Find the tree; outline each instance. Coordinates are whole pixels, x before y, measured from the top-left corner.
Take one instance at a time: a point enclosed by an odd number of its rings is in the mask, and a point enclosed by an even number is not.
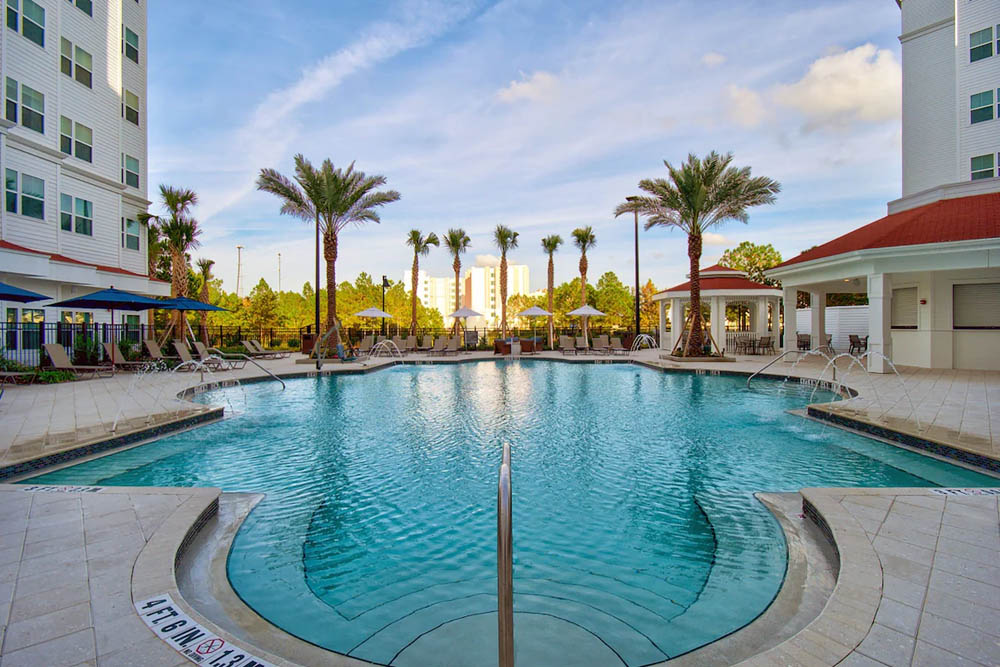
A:
[[[209,303],[209,284],[212,278],[211,269],[215,262],[207,258],[200,258],[197,263],[201,285],[199,300],[205,303]],[[203,343],[208,347],[207,316],[207,311],[202,310],[199,314],[200,325]]]
[[[627,327],[630,323],[634,325],[634,296],[632,292],[618,277],[615,273],[609,271],[602,275],[596,284],[595,307],[608,315],[601,321],[608,326],[615,327]]]
[[[587,226],[573,230],[572,234],[574,241],[574,245],[581,251],[581,257],[579,261],[579,269],[581,278],[580,307],[587,305],[587,274],[588,264],[586,256],[586,252],[596,244],[596,237],[591,226]],[[588,323],[589,317],[582,317],[583,335],[586,340],[588,333]]]
[[[703,325],[700,294],[700,263],[703,233],[727,221],[736,220],[744,223],[748,221],[747,209],[754,206],[773,203],[781,187],[778,182],[766,177],[752,177],[750,167],[737,168],[730,166],[733,158],[732,154],[720,155],[713,151],[702,159],[693,154],[688,155],[687,162],[675,167],[665,160],[669,178],[643,179],[638,187],[649,195],[637,199],[640,212],[647,217],[646,229],[656,226],[677,227],[687,234],[690,271],[690,290],[692,321],[685,356],[699,356],[703,351]],[[616,210],[616,216],[627,209],[620,204]]]
[[[643,329],[655,329],[658,325],[658,305],[652,298],[658,291],[650,278],[645,285],[643,285],[640,291],[640,323]]]
[[[541,240],[541,244],[548,257],[547,284],[547,309],[550,313],[554,313],[554,254],[563,241],[560,235],[549,235]],[[554,315],[548,316],[549,343],[550,349],[555,349],[554,330]]]
[[[201,232],[196,221],[191,215],[191,208],[197,204],[197,196],[194,191],[160,184],[161,204],[167,213],[161,217],[144,212],[139,214],[140,221],[149,225],[155,225],[170,256],[171,266],[171,297],[188,296],[188,271],[187,254],[188,250],[198,247],[199,243],[197,239]],[[183,312],[176,311],[175,324],[180,332],[183,323]]]
[[[461,254],[467,251],[471,244],[471,240],[463,229],[459,228],[451,228],[444,236],[444,243],[451,254],[453,258],[453,268],[455,275],[455,311],[460,310],[460,288]],[[459,333],[459,318],[455,318],[454,324],[456,335]]]
[[[418,229],[412,229],[407,238],[407,245],[413,248],[414,254],[411,279],[411,312],[410,335],[416,335],[417,327],[417,294],[419,263],[419,257],[428,255],[431,246],[439,246],[439,239],[433,231],[425,237]]]
[[[757,244],[747,241],[743,241],[735,248],[726,250],[719,261],[720,265],[742,271],[753,281],[779,287],[781,282],[766,277],[764,271],[777,265],[782,262],[781,254],[770,244]]]
[[[494,232],[494,242],[501,253],[500,271],[501,307],[501,327],[502,337],[506,338],[508,333],[507,322],[507,294],[508,290],[507,271],[507,251],[517,248],[518,244],[517,238],[519,234],[502,225],[498,225]]]
[[[277,316],[278,312],[278,300],[276,295],[265,280],[262,277],[249,296],[246,317],[246,322],[250,327],[259,328],[276,325],[280,326]]]
[[[295,182],[273,169],[262,169],[257,180],[257,189],[275,194],[282,202],[281,213],[295,216],[307,221],[314,221],[322,232],[326,275],[327,305],[326,328],[332,328],[337,318],[336,289],[336,264],[339,248],[339,234],[348,224],[379,223],[380,219],[377,208],[400,199],[400,194],[395,190],[378,191],[388,180],[382,175],[367,176],[364,172],[354,169],[353,161],[346,169],[335,168],[331,160],[326,158],[318,170],[300,153],[295,158]],[[340,338],[335,336],[334,346]],[[318,314],[319,303],[315,307]]]

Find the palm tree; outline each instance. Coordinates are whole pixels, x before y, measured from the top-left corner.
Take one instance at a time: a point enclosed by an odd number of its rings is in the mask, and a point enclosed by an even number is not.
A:
[[[560,235],[551,235],[542,239],[541,242],[543,249],[548,255],[547,290],[548,298],[547,309],[550,313],[554,313],[554,260],[553,256],[559,246],[564,242]],[[548,315],[549,338],[550,348],[555,350],[554,331],[554,320],[552,315]]]
[[[431,232],[425,237],[418,229],[412,229],[407,238],[407,244],[413,248],[414,254],[411,274],[411,314],[410,335],[416,335],[417,327],[417,294],[419,263],[420,255],[426,256],[429,252],[431,246],[439,246],[440,241],[435,233]]]
[[[498,225],[494,232],[494,243],[501,251],[500,274],[501,304],[501,333],[503,338],[507,338],[507,294],[508,290],[507,277],[507,252],[512,249],[517,248],[518,244],[517,239],[518,233],[503,225]]]
[[[748,219],[747,208],[774,202],[781,186],[778,182],[766,177],[752,177],[750,167],[739,168],[731,166],[733,154],[721,155],[713,151],[701,159],[690,153],[686,162],[677,167],[664,160],[670,179],[642,179],[638,187],[649,195],[638,198],[639,211],[647,217],[646,229],[656,226],[677,227],[687,234],[690,271],[690,331],[685,356],[699,356],[703,351],[703,327],[700,297],[700,263],[703,233],[724,222],[734,220],[746,223]],[[615,215],[628,210],[619,205]]]
[[[587,275],[588,263],[586,255],[588,249],[592,248],[596,243],[596,237],[591,226],[574,229],[572,233],[574,244],[581,252],[581,257],[579,263],[579,269],[581,277],[581,307],[586,306],[587,282]],[[588,324],[589,318],[585,315],[582,320],[584,338],[586,339],[588,335]]]
[[[196,193],[192,190],[164,185],[160,185],[160,194],[163,207],[166,211],[166,215],[158,216],[143,212],[139,214],[140,221],[150,225],[155,224],[171,258],[171,297],[188,296],[188,263],[187,252],[199,246],[197,238],[201,232],[196,221],[191,215],[191,209],[198,201]],[[183,325],[183,311],[176,311],[175,324],[181,332]]]
[[[463,229],[459,228],[457,229],[451,228],[443,237],[444,243],[447,248],[453,257],[453,268],[455,275],[455,311],[459,310],[460,306],[460,278],[461,264],[460,255],[466,251],[471,245],[471,240]],[[456,336],[459,332],[459,319],[455,318],[455,330]]]
[[[295,177],[294,181],[273,169],[262,168],[256,184],[258,189],[277,195],[282,202],[281,213],[295,216],[307,221],[315,221],[318,236],[322,232],[324,257],[326,264],[327,311],[326,328],[332,328],[337,320],[335,267],[339,248],[339,233],[349,224],[377,223],[381,221],[376,208],[400,199],[400,194],[393,190],[376,190],[387,183],[383,175],[369,175],[354,169],[353,161],[346,169],[335,168],[331,160],[326,158],[318,170],[300,153],[295,158]],[[316,326],[319,327],[319,298],[317,285],[316,306]],[[317,284],[319,278],[317,265]]]
[[[207,258],[200,258],[197,263],[201,280],[201,287],[199,300],[207,304],[209,300],[209,283],[212,279],[211,269],[215,262]],[[199,314],[203,343],[208,347],[207,311],[202,310]]]

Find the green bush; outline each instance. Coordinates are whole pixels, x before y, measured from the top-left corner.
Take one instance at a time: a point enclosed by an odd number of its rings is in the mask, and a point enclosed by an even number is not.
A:
[[[31,368],[18,363],[12,360],[7,359],[0,356],[0,371],[5,372],[31,372]],[[2,355],[2,351],[0,351],[0,355]]]
[[[95,365],[99,363],[101,345],[96,339],[88,336],[79,335],[75,337],[73,349],[73,363],[79,365]]]
[[[289,338],[286,342],[286,346],[290,349],[299,349],[301,344],[300,339],[296,338]]]
[[[36,383],[51,384],[65,382],[74,380],[75,376],[72,372],[61,370],[42,370],[36,375],[35,380]]]

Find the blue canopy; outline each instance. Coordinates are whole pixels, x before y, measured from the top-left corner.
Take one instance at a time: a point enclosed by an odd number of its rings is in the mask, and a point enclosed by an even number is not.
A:
[[[71,307],[94,309],[128,310],[137,311],[163,307],[162,302],[155,299],[119,290],[112,287],[81,296],[68,299],[52,304],[53,307]]]
[[[0,301],[12,301],[24,303],[41,300],[49,299],[50,297],[0,282]]]
[[[227,311],[227,309],[221,307],[185,297],[176,297],[166,300],[158,301],[159,308],[170,310],[197,311]]]

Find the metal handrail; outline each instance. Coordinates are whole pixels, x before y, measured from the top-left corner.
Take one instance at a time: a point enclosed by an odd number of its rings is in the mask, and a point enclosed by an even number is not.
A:
[[[216,348],[208,348],[209,351],[218,353],[223,360],[227,357],[239,357],[255,365],[276,381],[281,384],[283,391],[286,387],[284,381],[272,372],[261,365],[253,358],[241,353],[232,353],[228,354],[222,352]]]
[[[504,443],[498,485],[497,545],[498,597],[498,659],[499,667],[514,667],[513,627],[512,553],[511,479],[510,460],[510,443]]]
[[[806,351],[801,350],[787,350],[755,372],[748,378],[746,386],[749,390],[751,380],[775,363],[787,355],[792,354],[801,354]]]

